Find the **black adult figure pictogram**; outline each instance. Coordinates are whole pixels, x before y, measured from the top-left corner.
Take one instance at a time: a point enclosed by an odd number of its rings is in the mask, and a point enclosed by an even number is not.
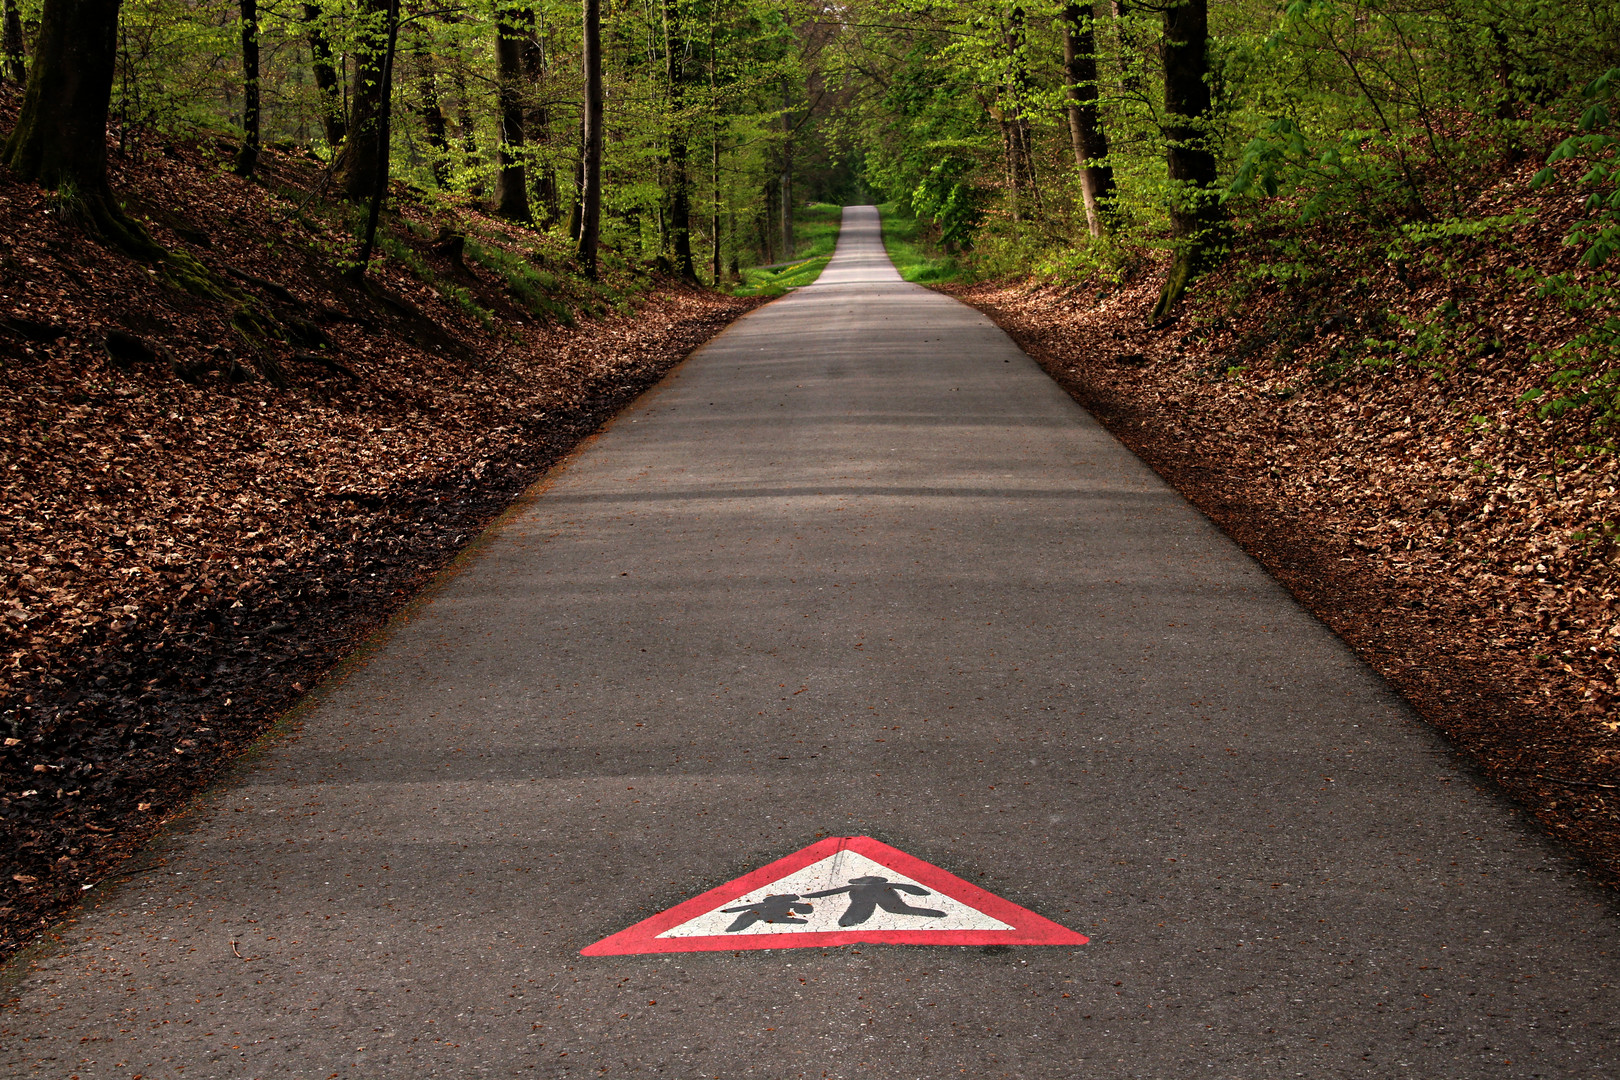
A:
[[[777,894],[768,896],[758,902],[744,906],[721,909],[723,913],[739,913],[737,917],[725,932],[729,933],[743,930],[757,922],[798,924],[805,925],[808,920],[793,917],[793,913],[808,914],[814,910],[811,904],[800,902],[799,894]]]
[[[920,896],[931,895],[929,890],[911,884],[892,882],[881,876],[863,876],[850,879],[850,883],[843,887],[803,895],[805,900],[845,893],[849,894],[850,904],[839,920],[839,926],[853,926],[867,921],[879,906],[886,912],[933,918],[944,918],[946,913],[937,910],[910,907],[898,894],[897,890]]]

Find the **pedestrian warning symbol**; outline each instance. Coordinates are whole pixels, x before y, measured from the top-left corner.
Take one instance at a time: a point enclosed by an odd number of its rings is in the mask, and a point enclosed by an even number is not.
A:
[[[821,947],[859,943],[959,945],[1070,945],[1087,943],[1087,938],[871,837],[831,837],[689,900],[581,950],[585,956],[672,952]]]

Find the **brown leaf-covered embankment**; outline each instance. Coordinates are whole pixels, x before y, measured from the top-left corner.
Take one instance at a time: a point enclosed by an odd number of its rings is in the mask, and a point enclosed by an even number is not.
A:
[[[1561,242],[1583,196],[1567,187],[1532,199],[1527,169],[1495,187],[1468,215],[1517,222],[1504,234],[1450,245],[1436,257],[1395,261],[1350,228],[1322,225],[1308,243],[1318,254],[1314,283],[1284,287],[1254,272],[1266,259],[1266,236],[1238,237],[1235,255],[1164,324],[1147,323],[1159,283],[1150,271],[1117,289],[1023,283],[942,287],[988,314],[1115,434],[1247,549],[1555,836],[1582,855],[1595,878],[1620,883],[1620,585],[1616,453],[1582,415],[1550,423],[1520,399],[1552,374],[1543,349],[1578,332],[1580,319],[1538,288],[1546,274],[1572,272],[1578,253]]]
[[[560,456],[731,320],[759,303],[680,285],[610,253],[600,287],[567,276],[566,247],[484,216],[472,207],[433,205],[400,189],[390,245],[363,289],[342,277],[342,260],[354,247],[339,209],[307,197],[323,180],[319,164],[295,152],[266,151],[254,183],[229,174],[230,146],[176,143],[141,161],[113,158],[113,186],[165,245],[202,263],[205,275],[132,261],[85,236],[68,201],[0,175],[0,597],[0,957],[28,939],[117,863]]]

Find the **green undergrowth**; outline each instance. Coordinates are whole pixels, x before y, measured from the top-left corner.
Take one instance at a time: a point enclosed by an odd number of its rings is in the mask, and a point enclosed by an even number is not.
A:
[[[795,244],[795,258],[791,261],[766,267],[748,267],[741,270],[742,282],[731,290],[735,295],[752,296],[779,296],[792,289],[814,282],[828,263],[835,248],[841,225],[842,206],[817,203],[799,211],[794,222]]]
[[[933,251],[925,236],[925,224],[919,217],[903,215],[894,203],[879,205],[885,249],[904,280],[924,284],[940,283],[961,280],[964,273],[954,257]]]
[[[503,223],[419,196],[405,212],[392,215],[377,232],[377,248],[383,259],[394,263],[437,291],[486,330],[494,330],[501,318],[472,282],[458,283],[455,274],[438,273],[422,252],[423,242],[441,238],[444,228],[463,238],[463,262],[493,275],[510,303],[543,321],[572,327],[578,318],[633,311],[635,297],[656,287],[661,279],[646,274],[619,250],[604,244],[599,255],[601,272],[593,282],[572,270],[572,241],[559,234]],[[351,239],[358,236],[361,217],[351,209],[348,213]],[[343,214],[342,208],[329,208],[333,214]]]
[[[803,260],[774,268],[747,268],[742,271],[742,283],[732,289],[733,294],[741,296],[780,296],[792,289],[813,283],[830,261],[830,255]]]
[[[571,326],[574,320],[569,305],[558,296],[560,281],[557,274],[536,266],[527,259],[499,245],[482,243],[469,236],[465,246],[465,257],[502,278],[508,290],[520,304],[536,315]]]

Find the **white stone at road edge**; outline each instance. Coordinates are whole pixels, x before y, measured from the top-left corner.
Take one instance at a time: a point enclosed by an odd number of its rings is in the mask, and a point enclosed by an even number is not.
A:
[[[839,926],[838,920],[849,904],[848,893],[806,900],[815,909],[808,915],[794,915],[806,923],[770,923],[759,921],[729,936],[850,931],[900,931],[1009,930],[1014,928],[931,888],[926,896],[900,892],[908,906],[944,911],[946,917],[936,918],[890,913],[879,908],[868,920],[855,926]],[[804,894],[847,885],[854,876],[882,876],[893,882],[927,888],[917,881],[847,848],[740,897],[717,904],[715,909],[659,934],[659,938],[723,936],[738,914],[721,911],[758,902],[768,896],[786,893]]]

